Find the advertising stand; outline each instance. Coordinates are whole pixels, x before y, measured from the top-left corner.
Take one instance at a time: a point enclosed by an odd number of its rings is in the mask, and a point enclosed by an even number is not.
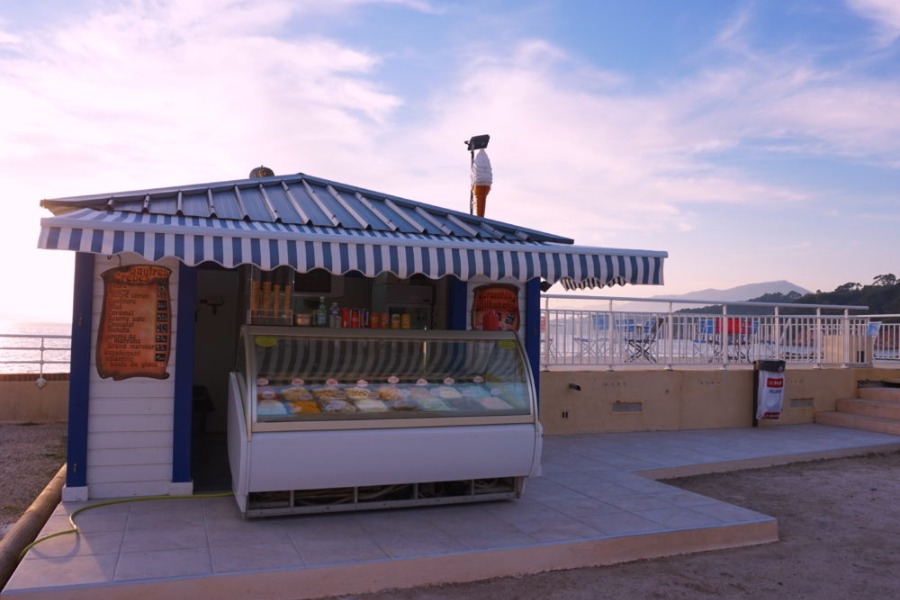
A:
[[[782,412],[784,396],[784,380],[785,360],[756,360],[754,364],[754,397],[753,408],[754,412],[753,427],[758,426],[758,419],[778,419]]]

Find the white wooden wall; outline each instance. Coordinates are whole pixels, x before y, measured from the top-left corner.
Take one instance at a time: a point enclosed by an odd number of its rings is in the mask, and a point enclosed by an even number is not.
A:
[[[169,377],[163,380],[140,377],[116,381],[99,378],[96,367],[96,346],[103,302],[102,272],[114,267],[146,263],[135,256],[109,259],[102,256],[95,256],[94,276],[87,465],[87,483],[89,498],[106,498],[169,494],[172,487],[173,422],[174,408],[175,350],[178,286],[178,262],[172,258],[154,263],[172,269],[170,280],[170,302],[172,318],[171,351],[167,370]]]

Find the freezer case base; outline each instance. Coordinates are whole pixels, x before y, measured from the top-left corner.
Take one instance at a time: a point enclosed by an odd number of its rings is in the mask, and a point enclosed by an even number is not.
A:
[[[251,492],[247,498],[245,517],[249,518],[318,513],[399,508],[433,505],[441,505],[513,499],[520,497],[525,485],[525,477],[513,477],[482,480],[468,480],[325,489],[319,490],[294,490],[274,492]]]

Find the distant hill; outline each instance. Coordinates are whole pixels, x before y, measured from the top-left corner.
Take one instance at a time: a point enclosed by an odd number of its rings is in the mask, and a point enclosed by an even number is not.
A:
[[[648,299],[662,299],[710,301],[707,305],[696,304],[691,306],[695,308],[714,305],[722,302],[736,302],[747,301],[768,295],[799,296],[810,294],[810,291],[785,280],[746,284],[726,289],[707,289],[679,295],[653,296]],[[664,302],[655,303],[649,302],[635,302],[617,306],[617,310],[647,312],[660,312],[668,310],[668,303]],[[769,300],[772,301],[791,301],[788,299]]]
[[[900,314],[900,282],[893,274],[879,275],[870,286],[852,282],[841,285],[831,292],[799,293],[795,291],[767,293],[750,299],[750,301],[785,304],[864,306],[866,310],[854,310],[851,314]],[[769,307],[743,306],[739,309],[742,314],[771,314],[773,309]],[[778,311],[783,315],[798,314],[814,314],[814,309],[783,307]],[[712,305],[707,307],[678,310],[678,312],[706,312],[710,310],[719,311],[722,305]],[[824,307],[823,314],[839,314],[842,309],[831,310]]]

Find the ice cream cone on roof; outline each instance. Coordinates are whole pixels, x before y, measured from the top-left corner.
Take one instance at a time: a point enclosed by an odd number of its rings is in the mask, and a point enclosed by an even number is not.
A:
[[[492,186],[492,170],[490,160],[485,151],[481,149],[475,154],[472,166],[472,179],[473,191],[476,201],[476,215],[480,217],[484,217],[486,204],[486,198]]]

